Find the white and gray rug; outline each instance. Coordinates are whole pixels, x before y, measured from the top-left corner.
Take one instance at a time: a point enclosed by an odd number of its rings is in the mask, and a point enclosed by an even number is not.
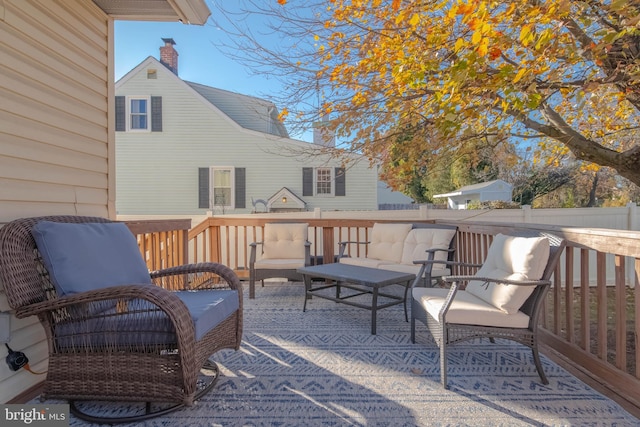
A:
[[[378,311],[377,336],[370,333],[370,312],[318,298],[308,301],[306,312],[302,313],[303,289],[301,284],[269,284],[256,290],[256,300],[245,299],[243,344],[238,352],[223,350],[212,357],[221,368],[221,376],[213,390],[194,406],[136,425],[143,426],[505,426],[634,426],[640,422],[615,403],[586,385],[546,358],[542,360],[551,384],[546,386],[541,384],[528,348],[500,340],[493,344],[486,340],[452,346],[448,357],[450,391],[440,386],[438,349],[423,325],[419,326],[417,344],[410,343],[409,324],[405,322],[401,305]],[[82,421],[72,418],[71,426],[88,425]]]

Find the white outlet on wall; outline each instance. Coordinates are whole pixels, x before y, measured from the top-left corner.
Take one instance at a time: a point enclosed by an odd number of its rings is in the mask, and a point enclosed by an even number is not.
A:
[[[0,312],[0,343],[8,343],[11,339],[11,314],[6,312]]]

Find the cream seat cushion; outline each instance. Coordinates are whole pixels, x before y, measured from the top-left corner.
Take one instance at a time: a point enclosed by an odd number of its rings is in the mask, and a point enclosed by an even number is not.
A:
[[[404,264],[386,264],[382,263],[377,266],[377,268],[393,271],[413,274],[417,275],[420,271],[421,265],[419,264],[414,264],[410,265]],[[450,275],[450,269],[438,268],[433,267],[431,273],[432,278]]]
[[[296,258],[294,259],[284,258],[282,259],[264,259],[255,261],[254,268],[259,269],[285,269],[289,270],[294,269],[305,266],[305,258]]]
[[[514,314],[508,314],[483,300],[468,292],[458,290],[444,320],[449,323],[465,324],[487,326],[524,328],[528,327],[529,320],[529,316],[517,310]],[[448,294],[449,290],[440,288],[427,288],[417,287],[412,289],[412,295],[414,300],[418,301],[428,314],[435,319],[439,320],[438,316]]]
[[[497,279],[518,280],[539,280],[542,276],[549,258],[550,246],[547,237],[519,237],[499,234],[494,237],[485,261],[475,276]],[[508,314],[515,314],[531,294],[535,287],[531,286],[506,285],[498,283],[488,283],[478,280],[472,280],[467,284],[466,292],[479,298]]]
[[[376,259],[361,257],[344,257],[340,258],[339,262],[343,264],[355,265],[360,266],[372,268],[378,268],[387,261],[380,260]]]
[[[293,259],[302,259],[304,266],[305,248],[305,243],[308,239],[308,224],[304,223],[267,223],[264,228],[263,247],[262,260],[272,259],[276,259],[285,261]],[[289,267],[274,267],[272,268],[290,268]],[[255,266],[258,267],[258,261]]]

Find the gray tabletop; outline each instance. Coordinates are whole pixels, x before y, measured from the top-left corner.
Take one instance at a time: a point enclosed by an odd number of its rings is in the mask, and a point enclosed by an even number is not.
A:
[[[412,281],[416,276],[413,274],[380,269],[337,263],[328,264],[298,268],[296,272],[313,277],[323,278],[331,280],[342,281],[365,286],[376,287],[381,287],[402,282]]]

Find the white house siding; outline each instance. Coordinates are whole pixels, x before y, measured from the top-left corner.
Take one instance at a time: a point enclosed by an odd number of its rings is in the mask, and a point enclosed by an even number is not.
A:
[[[72,0],[58,1],[0,0],[0,180],[0,225],[19,217],[53,214],[73,214],[107,216],[115,210],[109,204],[114,188],[109,186],[108,139],[108,123],[109,77],[112,73],[112,59],[109,54],[109,35],[112,27],[107,16],[89,0]],[[20,320],[11,317],[12,340],[9,344],[13,349],[25,352],[34,371],[46,371],[47,350],[43,331],[35,317]],[[42,380],[43,376],[37,376],[22,370],[15,373],[4,363],[0,363],[0,402],[6,402]],[[0,311],[9,311],[4,293],[0,293]]]
[[[323,158],[293,158],[285,148],[293,146],[298,150],[313,148],[312,144],[278,137],[244,129],[203,98],[184,82],[152,58],[148,58],[116,84],[116,96],[162,96],[163,131],[159,132],[140,133],[116,132],[117,195],[116,208],[119,215],[193,215],[206,214],[207,209],[198,208],[198,168],[214,166],[246,168],[246,209],[213,213],[249,213],[252,209],[251,199],[267,199],[283,187],[288,188],[308,203],[308,209],[377,209],[376,182],[376,169],[370,169],[365,161],[346,171],[346,197],[307,197],[302,195],[302,167],[340,167],[339,161],[328,162]],[[157,79],[147,79],[147,68],[157,69]]]

